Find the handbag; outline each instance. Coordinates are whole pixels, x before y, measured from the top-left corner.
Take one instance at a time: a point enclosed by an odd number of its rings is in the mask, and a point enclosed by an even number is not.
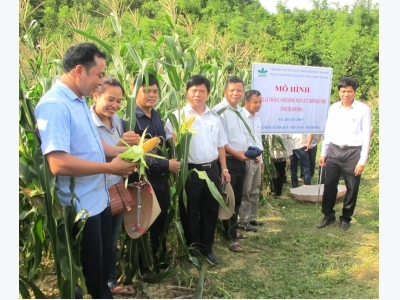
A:
[[[136,197],[134,191],[134,187],[128,185],[125,189],[125,184],[126,183],[122,182],[107,188],[110,196],[110,201],[111,211],[113,216],[120,213],[124,211],[130,211],[135,203],[136,201]]]

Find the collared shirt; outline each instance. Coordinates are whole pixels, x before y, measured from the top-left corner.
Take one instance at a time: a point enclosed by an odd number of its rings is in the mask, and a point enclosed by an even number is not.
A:
[[[108,144],[113,146],[117,144],[120,138],[124,132],[122,128],[121,122],[118,116],[115,113],[111,119],[112,130],[100,120],[94,109],[94,104],[90,108],[91,115],[93,120],[99,131],[100,135],[104,142]],[[110,174],[106,174],[107,187],[110,187],[123,181],[123,179],[121,176]]]
[[[250,145],[252,147],[252,138],[242,120],[238,116],[235,112],[233,107],[229,103],[225,97],[221,102],[212,108],[212,111],[217,112],[223,108],[227,106],[232,107],[227,109],[222,113],[220,115],[227,139],[228,140],[228,144],[233,150],[240,151],[246,151]],[[242,108],[238,105],[236,110],[242,114]]]
[[[69,88],[64,84],[57,80],[54,86],[44,95],[36,106],[34,111],[42,144],[41,145],[43,155],[56,151],[62,151],[83,159],[98,162],[105,162],[105,155],[100,136],[97,127],[94,123],[84,97],[80,98]],[[100,214],[107,207],[109,200],[109,195],[106,186],[106,178],[105,174],[98,174],[94,175],[75,177],[75,193],[79,201],[76,201],[76,210],[79,211],[85,209],[92,215]],[[56,191],[60,201],[63,206],[71,206],[72,195],[70,189],[70,176],[57,176]]]
[[[310,145],[310,149],[311,149],[317,146],[319,142],[319,136],[318,134],[314,134],[313,137],[313,138]]]
[[[307,145],[308,139],[308,135],[306,134],[290,134],[290,137],[292,141],[292,146],[293,150],[300,149]]]
[[[371,110],[367,105],[359,101],[354,100],[351,106],[348,108],[343,107],[341,101],[332,104],[329,110],[321,150],[321,156],[326,156],[329,145],[331,143],[341,146],[343,145],[352,146],[362,146],[360,157],[358,164],[363,165],[366,163],[368,156],[370,144],[371,122]]]
[[[135,132],[141,136],[147,127],[146,138],[150,138],[156,136],[162,137],[161,139],[160,148],[156,154],[162,156],[161,151],[161,147],[164,142],[166,138],[166,134],[161,117],[155,109],[151,109],[151,119],[142,111],[140,107],[136,106],[136,119]],[[146,161],[148,168],[145,173],[157,176],[161,175],[169,170],[169,160],[167,159],[150,158],[146,157]]]
[[[218,148],[224,147],[227,143],[227,141],[222,122],[219,116],[213,112],[206,106],[205,111],[201,114],[196,113],[188,103],[181,111],[177,110],[173,112],[179,121],[184,110],[185,117],[188,118],[194,114],[196,117],[191,127],[197,134],[192,135],[189,148],[188,161],[189,163],[198,164],[209,163],[217,159],[219,155]],[[165,127],[167,139],[171,138],[174,132],[170,121],[168,120]]]
[[[263,150],[263,145],[261,139],[262,139],[261,126],[261,121],[260,117],[258,113],[256,113],[252,116],[249,111],[245,108],[242,109],[242,114],[244,118],[249,126],[251,130],[252,135],[254,136],[255,140],[251,139],[252,145],[257,147],[262,150]]]
[[[255,140],[251,139],[250,140],[253,146],[257,147],[262,150],[264,149],[263,146],[262,141],[261,124],[261,120],[259,114],[256,112],[253,117],[253,115],[251,115],[249,111],[244,107],[242,110],[242,114],[247,123],[251,130],[251,134],[252,134]],[[262,155],[261,157],[261,163],[262,161]]]

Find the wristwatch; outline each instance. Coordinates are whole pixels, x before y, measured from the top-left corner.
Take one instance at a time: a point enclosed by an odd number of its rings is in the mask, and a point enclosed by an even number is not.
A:
[[[226,169],[222,169],[222,172],[229,172],[229,170],[225,168]]]

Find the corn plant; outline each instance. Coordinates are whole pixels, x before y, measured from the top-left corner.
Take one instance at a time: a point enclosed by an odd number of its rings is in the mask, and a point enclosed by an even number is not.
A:
[[[111,76],[117,77],[128,93],[126,105],[122,110],[123,119],[127,122],[127,130],[133,130],[135,126],[136,96],[142,82],[150,73],[158,77],[161,97],[156,107],[164,120],[170,120],[180,140],[163,146],[163,156],[177,158],[183,163],[179,174],[170,176],[171,209],[168,214],[166,227],[161,236],[168,236],[174,264],[179,266],[179,258],[188,252],[179,218],[178,200],[181,195],[185,198],[184,191],[185,180],[190,173],[187,168],[187,154],[192,132],[181,130],[186,123],[186,119],[174,119],[171,112],[182,107],[185,103],[185,83],[193,74],[201,74],[209,79],[212,87],[208,103],[210,108],[222,100],[225,79],[232,75],[239,75],[248,87],[251,71],[238,69],[237,74],[228,74],[234,64],[229,61],[219,65],[218,50],[214,49],[210,63],[198,60],[196,54],[199,39],[194,39],[191,45],[187,48],[182,47],[173,21],[167,16],[167,21],[172,31],[172,35],[160,35],[150,51],[145,50],[143,41],[133,45],[119,42],[116,46],[107,43],[102,39],[76,28],[69,28],[74,32],[100,45],[111,58],[107,71]],[[33,47],[34,44],[28,34],[22,39],[35,55],[28,63],[29,71],[21,68],[20,93],[20,143],[21,221],[31,235],[19,234],[25,256],[24,263],[27,267],[29,276],[20,278],[20,291],[25,297],[29,289],[38,297],[43,298],[32,283],[32,279],[38,274],[38,267],[42,260],[42,252],[47,251],[53,258],[61,298],[70,298],[74,296],[75,283],[79,282],[86,293],[80,266],[79,257],[73,254],[78,252],[80,236],[71,236],[71,228],[75,223],[75,219],[86,212],[76,212],[71,209],[61,208],[54,190],[55,178],[48,169],[47,163],[40,151],[40,141],[37,137],[33,112],[33,108],[40,98],[52,85],[57,77],[47,77],[42,75],[61,74],[60,58],[49,62],[44,61],[39,49]],[[151,254],[147,232],[140,239],[132,240],[123,230],[120,237],[121,245],[119,253],[119,272],[125,275],[124,284],[130,284],[133,278],[139,271],[138,265],[139,253],[145,266],[151,266]],[[205,271],[202,267],[203,260],[193,260],[200,269],[200,274],[196,296],[202,298]],[[203,171],[197,173],[206,181],[215,198],[221,205],[225,205],[219,192]],[[177,274],[177,267],[170,267],[167,272],[161,273],[148,282],[158,282],[169,276]],[[115,15],[110,15],[114,29],[119,38],[123,30],[119,24],[119,18]],[[33,255],[28,256],[32,247],[36,247]],[[137,79],[132,86],[133,78]],[[32,31],[35,26],[33,22]]]
[[[369,155],[368,162],[367,166],[372,168],[371,169],[375,171],[379,171],[379,104],[378,100],[373,100],[372,103],[371,107],[372,119],[372,134],[371,138]]]

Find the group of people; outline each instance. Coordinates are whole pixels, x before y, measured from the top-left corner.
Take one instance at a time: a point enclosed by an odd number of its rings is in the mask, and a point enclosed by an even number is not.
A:
[[[41,99],[35,108],[35,115],[42,144],[41,148],[52,173],[57,176],[56,191],[63,206],[70,206],[72,197],[70,187],[71,177],[75,182],[76,210],[85,209],[90,212],[82,233],[80,256],[87,289],[92,298],[113,298],[113,294],[136,295],[134,287],[119,285],[116,272],[117,244],[122,226],[123,213],[112,216],[107,188],[127,178],[132,181],[139,180],[135,175],[137,163],[123,161],[117,155],[127,150],[120,138],[130,145],[137,144],[146,127],[148,137],[158,136],[163,137],[160,143],[172,142],[173,128],[169,120],[164,123],[158,112],[154,109],[159,97],[159,83],[156,77],[150,74],[147,81],[135,83],[141,85],[136,100],[136,124],[133,130],[126,130],[126,123],[115,114],[121,107],[125,91],[118,79],[104,76],[106,65],[106,54],[92,43],[80,43],[68,49],[63,58],[63,75]],[[173,112],[176,116],[188,118],[195,116],[192,128],[196,133],[190,140],[188,159],[188,169],[203,170],[218,189],[225,183],[232,185],[235,201],[234,210],[230,219],[222,221],[224,238],[229,241],[229,249],[236,252],[244,251],[238,240],[248,238],[237,229],[256,232],[263,223],[256,220],[263,167],[262,155],[249,159],[244,153],[252,146],[263,150],[259,111],[262,103],[261,93],[256,90],[245,91],[243,80],[235,75],[227,79],[224,89],[224,99],[213,108],[206,105],[211,89],[210,81],[202,75],[194,75],[186,81],[186,94],[187,104],[181,109]],[[341,218],[342,229],[346,230],[349,226],[356,202],[360,177],[368,155],[369,137],[364,133],[365,128],[370,129],[370,113],[364,104],[353,99],[357,87],[350,78],[339,83],[339,91],[342,101],[334,104],[330,108],[319,164],[326,166],[326,175],[322,209],[325,216],[318,228],[326,227],[335,221],[335,190],[341,172],[348,188]],[[214,238],[218,220],[219,205],[206,183],[197,172],[191,172],[185,184],[187,202],[179,200],[180,217],[187,245],[201,253],[213,264],[218,264],[219,260],[213,251]],[[153,264],[165,268],[169,265],[164,229],[170,203],[168,173],[179,173],[182,164],[174,157],[168,159],[153,159],[148,164],[146,175],[154,190],[161,212],[149,229]],[[274,179],[276,197],[281,195],[286,162],[294,163],[305,158],[301,138],[295,146],[286,135],[281,135],[285,150],[277,146],[271,148],[277,175]],[[303,169],[305,184],[310,181],[310,170]],[[151,272],[146,266],[140,266],[141,275]],[[85,97],[92,97],[93,104],[89,109]],[[244,107],[239,105],[244,98]]]

